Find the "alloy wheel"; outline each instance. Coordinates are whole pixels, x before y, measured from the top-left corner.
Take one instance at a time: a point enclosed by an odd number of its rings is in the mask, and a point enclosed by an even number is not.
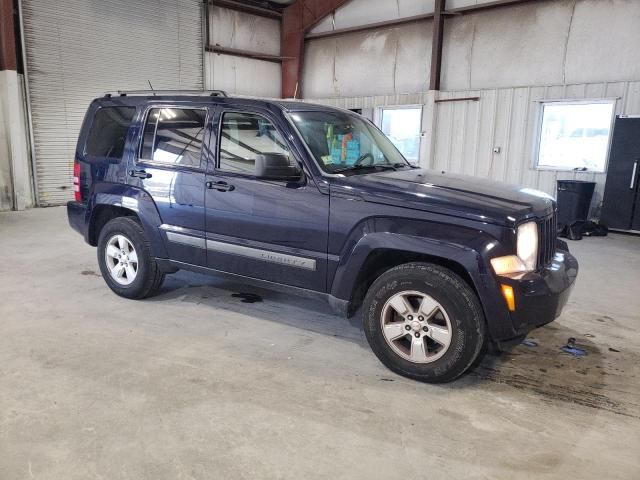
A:
[[[111,277],[119,284],[125,286],[131,284],[136,278],[138,271],[138,258],[137,253],[131,241],[123,235],[119,234],[111,237],[106,245],[105,252],[105,261]]]
[[[389,298],[383,307],[381,314],[381,329],[386,342],[396,354],[413,363],[421,364],[434,362],[443,356],[449,348],[452,338],[452,331],[451,322],[447,313],[440,303],[426,293],[415,291],[402,291]]]

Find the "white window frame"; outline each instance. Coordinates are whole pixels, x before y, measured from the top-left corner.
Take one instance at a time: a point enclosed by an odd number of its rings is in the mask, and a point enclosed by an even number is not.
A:
[[[539,171],[568,172],[599,173],[606,173],[608,168],[609,158],[616,115],[616,106],[618,98],[599,98],[597,99],[561,99],[539,100],[538,115],[536,126],[533,156],[532,163],[532,169]],[[582,171],[575,168],[569,168],[546,166],[539,166],[539,158],[542,139],[542,127],[544,119],[544,108],[548,105],[565,105],[569,106],[578,105],[591,105],[594,104],[605,104],[612,105],[612,112],[610,124],[609,135],[605,161],[603,166],[603,170],[588,170]]]
[[[407,104],[405,105],[384,105],[378,106],[375,110],[374,123],[382,132],[382,123],[384,110],[413,109],[420,109],[420,121],[419,136],[420,140],[418,150],[418,154],[417,163],[419,164],[421,160],[422,149],[423,145],[422,139],[424,136],[424,132],[423,128],[424,124],[424,116],[425,104]]]

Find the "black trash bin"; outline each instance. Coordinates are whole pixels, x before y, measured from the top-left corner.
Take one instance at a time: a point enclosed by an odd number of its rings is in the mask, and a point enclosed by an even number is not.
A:
[[[577,221],[587,221],[589,210],[596,183],[576,180],[557,180],[557,186],[558,225],[559,230],[563,228],[567,225],[570,225]]]

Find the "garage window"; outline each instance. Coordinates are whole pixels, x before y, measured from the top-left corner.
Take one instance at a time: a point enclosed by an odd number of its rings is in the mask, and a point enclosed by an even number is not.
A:
[[[611,133],[612,124],[614,113],[614,101],[584,101],[582,102],[547,102],[542,104],[540,131],[536,163],[537,169],[572,170],[605,172]]]
[[[85,150],[85,155],[95,157],[121,159],[123,155],[128,130],[136,111],[135,107],[105,107],[98,110],[95,114],[93,120],[87,139]]]
[[[151,161],[156,163],[195,167],[200,167],[201,153],[206,121],[206,109],[155,108],[149,111],[145,125],[141,154],[141,161]]]
[[[381,118],[381,129],[385,134],[408,161],[416,164],[419,160],[422,117],[422,106],[416,107],[397,107],[383,108]]]

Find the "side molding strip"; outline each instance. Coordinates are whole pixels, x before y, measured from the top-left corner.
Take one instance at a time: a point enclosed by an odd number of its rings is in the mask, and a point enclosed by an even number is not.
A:
[[[315,271],[317,266],[315,259],[303,257],[266,250],[202,238],[172,231],[173,230],[179,228],[164,224],[160,228],[165,231],[167,238],[170,242],[186,245],[209,250],[221,253],[241,256],[253,259],[261,260],[282,265]]]
[[[206,246],[205,240],[206,239],[177,233],[169,231],[166,231],[167,238],[170,242],[182,244],[204,249]]]
[[[307,258],[260,249],[233,244],[210,240],[206,240],[207,249],[218,252],[242,256],[249,258],[262,260],[287,266],[301,268],[314,271],[316,270],[316,260]]]

